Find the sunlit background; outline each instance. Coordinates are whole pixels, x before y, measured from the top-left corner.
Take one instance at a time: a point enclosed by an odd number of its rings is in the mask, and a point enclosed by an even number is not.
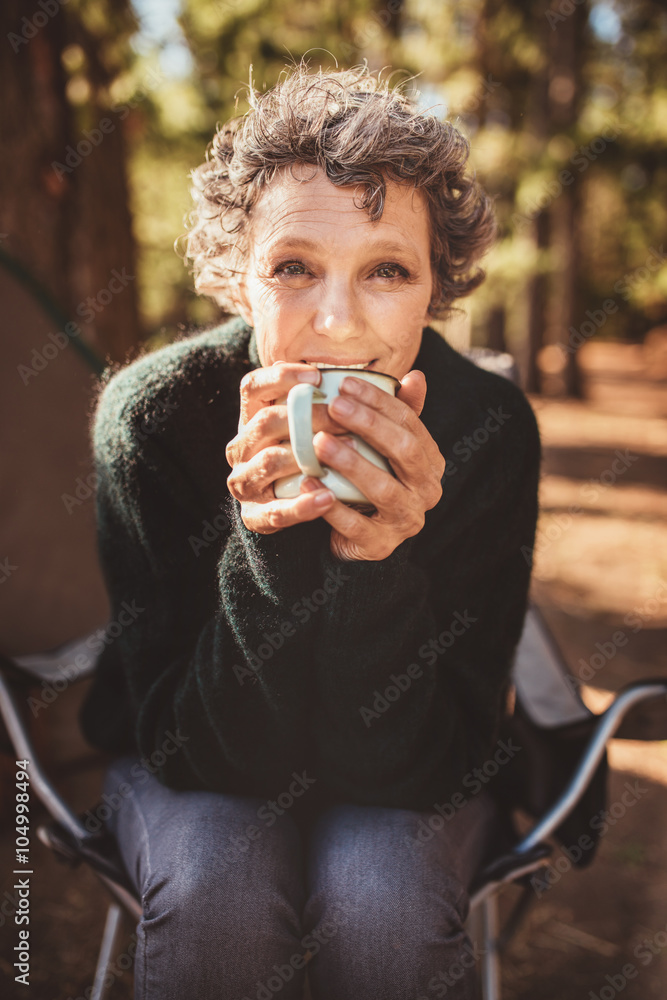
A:
[[[579,394],[575,349],[593,339],[640,341],[667,316],[667,268],[660,254],[667,221],[667,173],[663,153],[667,122],[664,57],[667,13],[659,2],[499,2],[442,3],[435,0],[346,0],[291,3],[286,0],[70,0],[66,11],[17,47],[41,78],[39,87],[22,87],[18,106],[6,116],[21,115],[27,126],[20,139],[21,155],[5,177],[16,204],[5,209],[3,249],[19,258],[46,287],[66,314],[103,284],[101,270],[134,257],[137,293],[112,303],[83,329],[86,337],[101,354],[116,357],[143,340],[163,342],[189,326],[219,319],[215,305],[193,294],[191,276],[173,247],[191,206],[187,173],[201,161],[217,124],[247,109],[244,91],[250,72],[258,89],[274,83],[287,63],[308,53],[314,67],[348,66],[363,61],[402,80],[421,106],[453,121],[471,141],[471,164],[496,201],[501,238],[488,260],[488,280],[468,302],[472,343],[509,348],[520,362],[527,389]],[[106,116],[115,128],[67,174],[53,168]],[[4,7],[6,35],[19,24],[23,8],[11,3]],[[587,309],[596,315],[609,298],[618,307],[591,330]],[[27,228],[25,198],[41,207],[40,227]],[[53,279],[54,259],[68,259],[63,281]],[[49,127],[38,127],[49,103]],[[111,186],[98,175],[113,172]],[[572,351],[547,348],[571,343]]]
[[[540,516],[530,596],[542,609],[591,709],[600,711],[623,685],[644,676],[667,676],[667,116],[667,11],[664,0],[468,0],[108,0],[51,0],[43,5],[7,0],[0,7],[0,287],[3,354],[0,426],[0,596],[0,644],[6,654],[32,654],[89,632],[106,620],[107,604],[95,547],[95,482],[88,434],[98,375],[108,363],[120,364],[225,318],[211,300],[195,295],[181,245],[191,200],[188,173],[202,162],[217,125],[247,109],[246,86],[270,87],[288,65],[307,55],[314,69],[367,65],[401,81],[422,108],[453,122],[470,140],[470,165],[495,200],[500,238],[486,260],[487,280],[439,330],[458,348],[481,347],[512,354],[539,422],[543,445]],[[640,940],[665,929],[667,888],[667,742],[611,741],[611,796],[630,778],[646,781],[651,793],[604,839],[596,865],[555,885],[503,965],[506,1000],[560,1000],[600,993]],[[35,910],[35,996],[82,996],[99,939],[102,892],[91,876],[64,874],[42,856]],[[102,763],[79,736],[75,715],[85,684],[71,688],[31,724],[60,786],[86,809],[97,794]],[[623,989],[626,1000],[667,999],[667,951]],[[11,937],[0,935],[0,972],[11,990]],[[114,984],[114,1000],[131,997],[131,973]],[[0,769],[0,824],[3,818],[3,773]],[[0,848],[8,860],[9,833]]]

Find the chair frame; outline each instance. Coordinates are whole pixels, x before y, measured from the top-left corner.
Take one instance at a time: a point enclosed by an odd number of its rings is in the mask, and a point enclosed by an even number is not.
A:
[[[605,754],[608,739],[612,738],[631,709],[646,700],[667,696],[667,679],[646,679],[631,684],[618,693],[611,705],[597,717],[592,715],[575,693],[567,723],[578,708],[596,720],[587,745],[563,792],[526,835],[519,838],[510,851],[486,864],[471,890],[468,930],[482,944],[482,958],[477,971],[483,1000],[501,1000],[500,957],[531,900],[536,898],[527,881],[528,876],[545,869],[545,859],[553,853],[548,840],[582,797]],[[11,658],[0,656],[0,713],[17,758],[28,760],[31,786],[53,820],[36,831],[42,842],[72,864],[85,860],[111,895],[90,1000],[104,1000],[108,992],[108,970],[120,943],[124,913],[136,924],[142,917],[141,902],[126,886],[125,873],[110,874],[109,865],[95,865],[94,839],[76,814],[57,792],[38,758],[28,732],[17,687],[25,688],[40,681],[62,678],[62,664],[72,658],[82,639],[41,655]],[[534,691],[534,677],[526,684],[526,655],[534,657],[535,647],[527,642],[528,628],[538,629],[543,642],[541,662],[533,665],[552,689],[555,676],[566,683],[571,694],[574,690],[567,666],[538,609],[530,605],[513,667],[513,685],[517,700],[525,699],[527,689]],[[499,895],[507,884],[523,882],[524,893],[504,932],[500,932]],[[93,674],[93,664],[76,679]],[[553,726],[564,723],[562,718],[551,720]]]
[[[545,867],[544,858],[552,853],[547,841],[581,798],[605,753],[608,740],[614,736],[629,711],[641,702],[659,697],[667,697],[667,681],[645,680],[630,684],[618,694],[611,705],[597,717],[597,723],[576,769],[564,791],[550,809],[512,849],[513,860],[505,874],[497,878],[489,877],[473,894],[470,901],[471,919],[475,921],[478,911],[482,913],[484,951],[481,972],[483,1000],[501,1000],[500,979],[500,953],[512,935],[500,937],[498,908],[500,892],[507,883],[515,883]],[[530,885],[524,885],[524,891],[530,894]],[[539,857],[539,848],[545,849],[543,856]],[[512,928],[512,933],[518,927],[518,920]]]

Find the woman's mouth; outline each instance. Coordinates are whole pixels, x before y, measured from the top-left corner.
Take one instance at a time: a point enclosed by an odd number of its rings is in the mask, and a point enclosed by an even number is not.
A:
[[[370,367],[376,359],[369,361],[361,362],[339,361],[332,362],[326,361],[304,360],[301,362],[311,365],[320,369],[333,368],[338,368],[365,369]]]

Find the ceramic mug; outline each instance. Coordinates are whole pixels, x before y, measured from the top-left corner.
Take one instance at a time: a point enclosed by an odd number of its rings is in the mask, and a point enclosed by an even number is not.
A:
[[[320,464],[313,447],[312,407],[314,403],[329,404],[339,392],[339,386],[345,377],[350,375],[372,383],[391,395],[395,395],[400,387],[400,381],[393,376],[368,369],[353,369],[341,367],[321,369],[321,381],[319,387],[308,383],[300,383],[292,387],[287,395],[277,399],[277,403],[287,403],[288,424],[291,444],[300,472],[278,479],[274,484],[275,497],[279,499],[289,499],[299,496],[302,481],[310,476],[320,479],[325,487],[331,490],[338,499],[347,504],[368,507],[373,506],[359,489],[337,471]],[[359,454],[378,467],[394,475],[389,462],[356,434],[348,433],[347,437],[351,437]]]

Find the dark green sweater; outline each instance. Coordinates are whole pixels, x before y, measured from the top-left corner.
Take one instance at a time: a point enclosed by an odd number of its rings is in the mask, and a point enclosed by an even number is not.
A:
[[[238,319],[150,353],[113,374],[101,394],[94,421],[99,552],[115,621],[81,714],[82,729],[90,743],[112,754],[135,753],[150,759],[161,781],[174,788],[200,788],[274,798],[306,771],[310,806],[330,799],[424,810],[464,789],[461,779],[493,753],[507,694],[511,664],[525,614],[537,510],[540,445],[535,417],[525,396],[513,383],[473,365],[427,327],[414,366],[425,373],[428,387],[422,418],[447,461],[441,501],[427,514],[424,528],[381,562],[342,562],[330,555],[328,524],[321,519],[264,536],[247,530],[228,491],[225,445],[238,431],[240,378],[260,364],[253,330]]]

